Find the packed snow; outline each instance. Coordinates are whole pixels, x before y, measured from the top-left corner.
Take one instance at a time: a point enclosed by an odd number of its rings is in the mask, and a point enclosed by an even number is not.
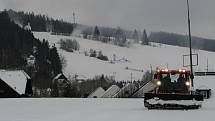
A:
[[[0,105],[1,109],[0,111],[1,117],[0,121],[159,121],[215,121],[215,98],[213,94],[212,97],[209,99],[204,100],[202,108],[195,110],[181,111],[183,110],[149,110],[144,107],[142,98],[132,99],[133,98],[128,99],[112,98],[82,98],[78,99],[70,98],[33,98],[3,99],[5,98],[0,99]],[[204,85],[212,89],[212,94],[215,89],[215,76],[210,76],[208,77],[196,77],[195,85],[200,86]]]
[[[215,105],[203,105],[202,109],[185,111],[179,110],[149,110],[144,107],[143,103],[143,99],[130,99],[108,98],[92,98],[72,99],[66,98],[68,99],[62,98],[37,98],[33,99],[0,99],[0,106],[2,110],[0,110],[1,117],[0,121],[159,121],[204,121],[215,121]],[[206,101],[203,103],[212,104],[211,101],[215,101],[211,99]]]
[[[35,37],[40,39],[44,39],[48,40],[51,45],[55,44],[58,49],[59,53],[64,56],[67,62],[66,67],[64,71],[66,75],[81,75],[87,78],[93,78],[94,76],[103,74],[109,76],[113,76],[116,80],[120,81],[125,80],[141,80],[144,73],[152,67],[152,69],[156,69],[156,67],[164,68],[177,69],[183,68],[183,55],[189,54],[189,49],[184,47],[180,47],[153,43],[153,45],[158,47],[149,46],[145,46],[138,44],[134,44],[129,47],[121,47],[113,45],[91,40],[81,38],[77,38],[72,36],[67,36],[51,35],[50,33],[42,32],[34,32]],[[209,61],[209,71],[215,71],[215,63],[214,65],[215,59],[214,52],[211,52],[199,50],[194,50],[194,53],[197,53],[199,58],[198,66],[193,68],[197,71],[206,71],[207,63],[207,58]],[[75,39],[79,42],[80,46],[80,50],[76,52],[72,53],[71,52],[67,52],[59,48],[59,43],[60,39],[65,39],[63,38]],[[114,64],[84,55],[84,51],[89,51],[91,48],[95,50],[100,51],[101,50],[104,55],[108,56],[109,60],[113,60],[115,54],[117,60],[121,60],[125,59],[129,61],[119,61]],[[144,72],[138,71],[134,70],[143,70]],[[133,69],[126,69],[127,67]]]
[[[159,100],[153,99],[148,99],[150,100],[146,100],[151,104],[162,104],[160,105],[168,104],[172,104],[187,105],[187,106],[194,105],[202,105],[202,103],[203,101],[189,100],[178,100],[180,101],[176,100],[168,100],[170,101],[163,100],[157,99]]]

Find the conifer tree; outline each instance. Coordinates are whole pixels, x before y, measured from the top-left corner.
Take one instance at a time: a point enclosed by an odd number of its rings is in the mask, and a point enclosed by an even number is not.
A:
[[[149,45],[149,40],[145,29],[144,28],[143,34],[141,40],[143,45]]]
[[[50,53],[50,57],[51,65],[54,75],[56,75],[62,72],[62,68],[61,61],[59,55],[55,46],[51,48]]]
[[[100,32],[97,26],[95,26],[93,34],[93,36],[95,40],[99,40]]]
[[[135,29],[132,36],[134,40],[135,43],[138,43],[139,39],[138,33],[136,29]]]

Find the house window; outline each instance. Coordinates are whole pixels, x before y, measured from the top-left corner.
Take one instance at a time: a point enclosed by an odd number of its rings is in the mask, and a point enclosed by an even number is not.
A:
[[[62,84],[64,81],[64,79],[58,79],[58,83]]]

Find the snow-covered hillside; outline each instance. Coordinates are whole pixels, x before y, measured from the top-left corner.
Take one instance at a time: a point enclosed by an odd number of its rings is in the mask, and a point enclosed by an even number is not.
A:
[[[115,76],[115,79],[120,81],[123,80],[131,80],[131,72],[132,74],[132,80],[140,80],[145,72],[150,69],[150,63],[153,69],[157,67],[166,68],[167,66],[171,69],[176,69],[183,68],[183,55],[189,54],[188,48],[164,45],[155,44],[159,47],[144,46],[137,44],[132,45],[130,48],[124,47],[120,47],[109,44],[107,44],[96,41],[84,39],[68,36],[50,35],[50,33],[40,32],[34,32],[35,37],[41,39],[47,39],[51,44],[55,44],[58,48],[60,54],[64,56],[67,61],[67,65],[64,71],[68,75],[72,75],[76,74],[88,78],[92,78],[96,75],[100,75],[103,74],[109,76]],[[206,71],[207,58],[209,61],[209,71],[215,71],[215,64],[212,62],[215,62],[215,53],[206,51],[199,50],[195,50],[194,53],[198,53],[199,59],[199,66],[193,68],[197,71]],[[80,46],[80,51],[78,52],[72,53],[59,49],[58,41],[63,38],[75,38],[79,42]],[[89,51],[91,48],[95,50],[101,50],[104,55],[108,56],[109,60],[113,59],[113,55],[116,54],[116,60],[125,59],[129,60],[126,62],[119,62],[112,64],[109,62],[102,61],[95,58],[89,57],[84,55],[83,51]],[[144,72],[140,72],[132,70],[133,69],[144,70]],[[130,70],[125,70],[126,66],[132,69]]]

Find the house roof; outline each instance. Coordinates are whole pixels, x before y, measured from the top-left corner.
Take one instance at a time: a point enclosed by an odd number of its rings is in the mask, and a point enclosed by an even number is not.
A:
[[[12,88],[19,94],[22,95],[20,94],[25,94],[26,84],[27,84],[27,80],[31,78],[22,70],[10,70],[12,71],[4,70],[0,70],[0,79],[6,83]]]
[[[107,89],[102,97],[105,98],[109,98],[113,97],[116,93],[120,91],[120,89],[117,85],[113,85]]]
[[[95,97],[99,98],[103,96],[102,95],[106,92],[105,91],[102,87],[100,87],[98,88],[88,96],[88,98],[92,98]]]
[[[57,76],[55,76],[53,80],[59,79],[60,78],[67,79],[63,73],[59,73]]]

